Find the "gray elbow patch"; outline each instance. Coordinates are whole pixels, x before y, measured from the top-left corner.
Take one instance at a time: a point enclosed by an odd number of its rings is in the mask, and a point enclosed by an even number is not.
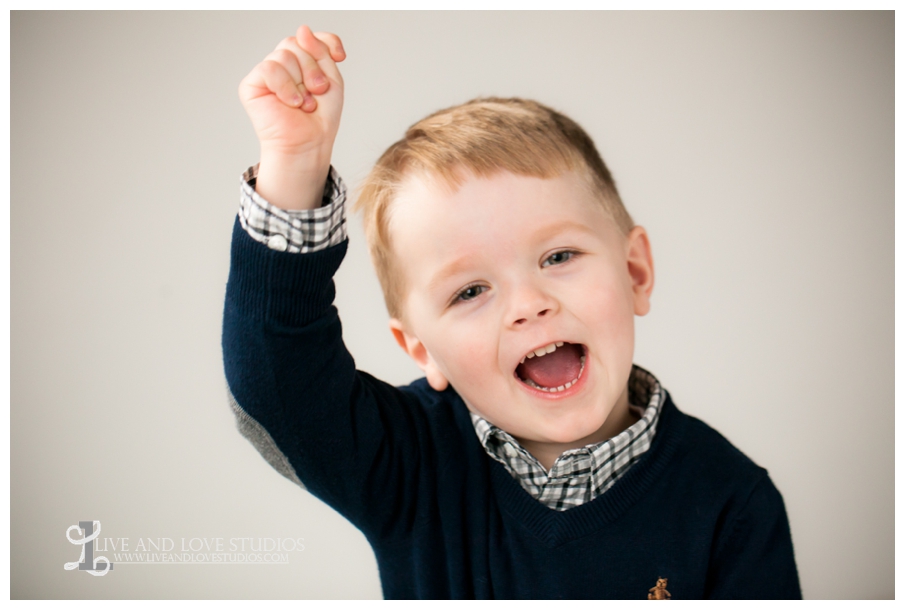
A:
[[[240,432],[259,452],[269,464],[281,474],[304,489],[303,485],[287,458],[280,450],[271,436],[258,422],[245,412],[236,400],[231,391],[227,388],[228,397],[230,406],[236,418],[237,427]]]

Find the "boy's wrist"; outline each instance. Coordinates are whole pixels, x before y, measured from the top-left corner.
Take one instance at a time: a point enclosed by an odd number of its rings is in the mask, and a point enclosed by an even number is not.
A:
[[[275,154],[262,150],[255,185],[256,192],[270,204],[285,210],[308,210],[320,207],[330,166],[330,154],[323,155],[322,159],[301,158]]]

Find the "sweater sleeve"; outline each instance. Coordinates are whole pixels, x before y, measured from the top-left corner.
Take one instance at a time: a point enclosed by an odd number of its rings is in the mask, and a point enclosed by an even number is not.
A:
[[[428,431],[421,410],[411,395],[355,370],[355,365],[342,340],[340,320],[332,304],[335,293],[332,277],[346,253],[347,241],[319,251],[302,254],[276,251],[250,237],[237,221],[234,226],[229,280],[227,285],[222,341],[225,371],[232,405],[240,428],[276,469],[332,506],[367,534],[379,527],[383,535],[395,525],[406,527],[411,523],[416,487],[424,483],[422,473],[430,454],[420,446]]]
[[[794,555],[789,524],[781,495],[765,472],[751,493],[745,504],[727,524],[725,536],[719,541],[714,554],[708,577],[709,598],[724,599],[801,599],[801,591]]]

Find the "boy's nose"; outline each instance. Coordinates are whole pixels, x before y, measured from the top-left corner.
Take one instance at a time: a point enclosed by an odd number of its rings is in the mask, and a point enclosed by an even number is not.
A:
[[[545,292],[535,287],[524,287],[513,294],[513,300],[509,316],[511,327],[520,327],[552,315],[557,310],[558,306],[555,300]]]
[[[524,324],[528,322],[530,318],[526,317],[524,318],[520,318],[513,321],[513,325],[519,325]],[[543,317],[551,310],[547,309],[543,309],[535,314],[537,318]]]

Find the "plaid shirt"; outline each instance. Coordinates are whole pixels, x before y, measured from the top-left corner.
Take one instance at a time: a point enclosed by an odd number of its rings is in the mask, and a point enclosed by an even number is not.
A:
[[[549,472],[509,434],[478,415],[471,415],[477,437],[490,457],[501,463],[530,495],[551,509],[562,511],[589,502],[609,489],[649,448],[655,434],[664,392],[656,378],[640,367],[633,366],[628,385],[630,408],[639,418],[637,422],[616,436],[600,443],[566,451],[554,463]],[[284,210],[271,205],[255,192],[257,166],[253,166],[243,174],[240,186],[240,223],[252,238],[275,250],[296,253],[314,252],[340,243],[347,238],[345,213],[346,187],[336,170],[331,167],[325,187],[321,208],[310,210]]]

